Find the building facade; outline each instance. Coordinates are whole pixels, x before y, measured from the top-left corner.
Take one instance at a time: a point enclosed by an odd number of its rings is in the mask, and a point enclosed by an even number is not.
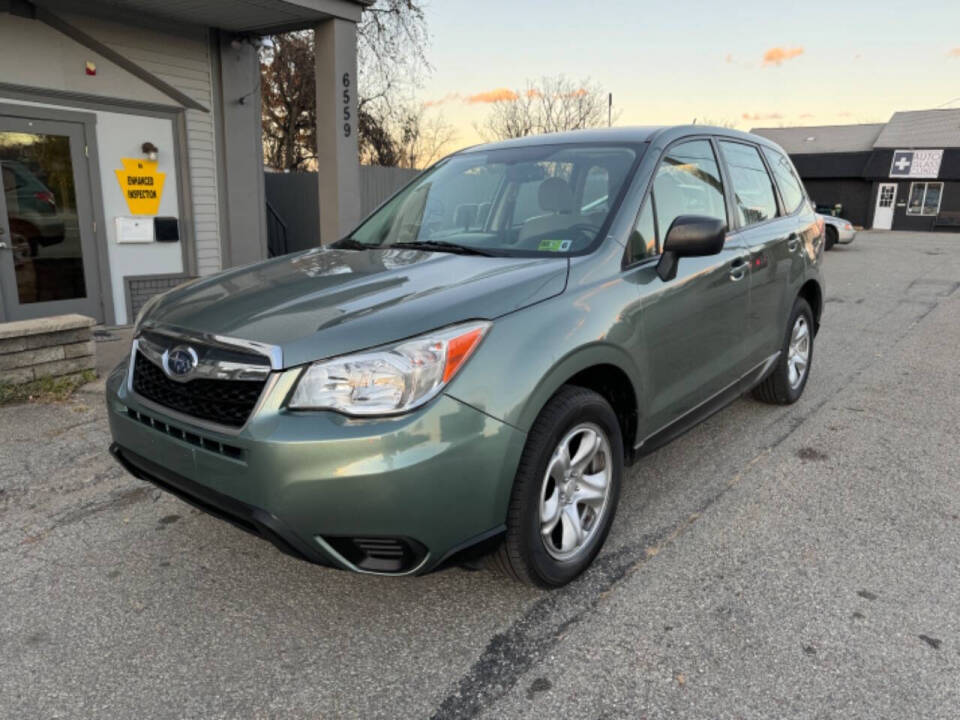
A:
[[[960,230],[960,109],[896,112],[887,123],[812,127],[758,128],[752,131],[776,141],[790,154],[811,196],[818,206],[837,207],[840,214],[855,224],[868,228],[919,231]]]
[[[318,144],[323,163],[318,198],[325,228],[332,236],[359,220],[355,134],[344,132],[344,118],[355,115],[355,94],[342,92],[356,77],[356,24],[367,0],[213,0],[202,2],[147,3],[142,0],[93,0],[83,3],[60,0],[0,0],[0,165],[4,191],[0,199],[0,322],[78,311],[106,324],[130,324],[146,298],[186,280],[267,257],[267,238],[261,138],[259,46],[263,33],[312,28],[317,36]]]

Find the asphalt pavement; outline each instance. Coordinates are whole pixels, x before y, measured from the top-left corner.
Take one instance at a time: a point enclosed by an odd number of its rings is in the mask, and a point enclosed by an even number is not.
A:
[[[557,592],[534,591],[485,571],[454,569],[419,578],[364,577],[307,565],[128,476],[107,455],[109,435],[97,386],[64,404],[6,407],[0,416],[0,718],[771,718],[957,718],[960,708],[960,235],[863,233],[826,255],[827,303],[805,395],[794,407],[770,407],[745,397],[630,469],[611,536],[595,565],[583,578]]]

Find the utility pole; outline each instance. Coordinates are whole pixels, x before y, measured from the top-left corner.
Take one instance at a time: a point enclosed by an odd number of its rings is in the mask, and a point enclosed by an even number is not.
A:
[[[608,94],[608,127],[612,127],[612,92]]]

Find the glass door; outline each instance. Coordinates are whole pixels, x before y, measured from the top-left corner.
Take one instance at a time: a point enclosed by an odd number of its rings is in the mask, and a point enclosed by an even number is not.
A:
[[[0,116],[0,170],[3,192],[0,198],[0,297],[5,321],[76,312],[103,320],[99,284],[88,168],[84,150],[83,126],[78,123]]]

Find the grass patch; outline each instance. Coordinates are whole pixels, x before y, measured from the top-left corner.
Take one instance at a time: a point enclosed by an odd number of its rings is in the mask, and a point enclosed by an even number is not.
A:
[[[61,402],[67,399],[81,386],[95,380],[97,376],[93,370],[86,370],[79,373],[58,377],[49,377],[22,384],[14,384],[0,383],[0,406],[4,405],[30,402],[45,403]]]

